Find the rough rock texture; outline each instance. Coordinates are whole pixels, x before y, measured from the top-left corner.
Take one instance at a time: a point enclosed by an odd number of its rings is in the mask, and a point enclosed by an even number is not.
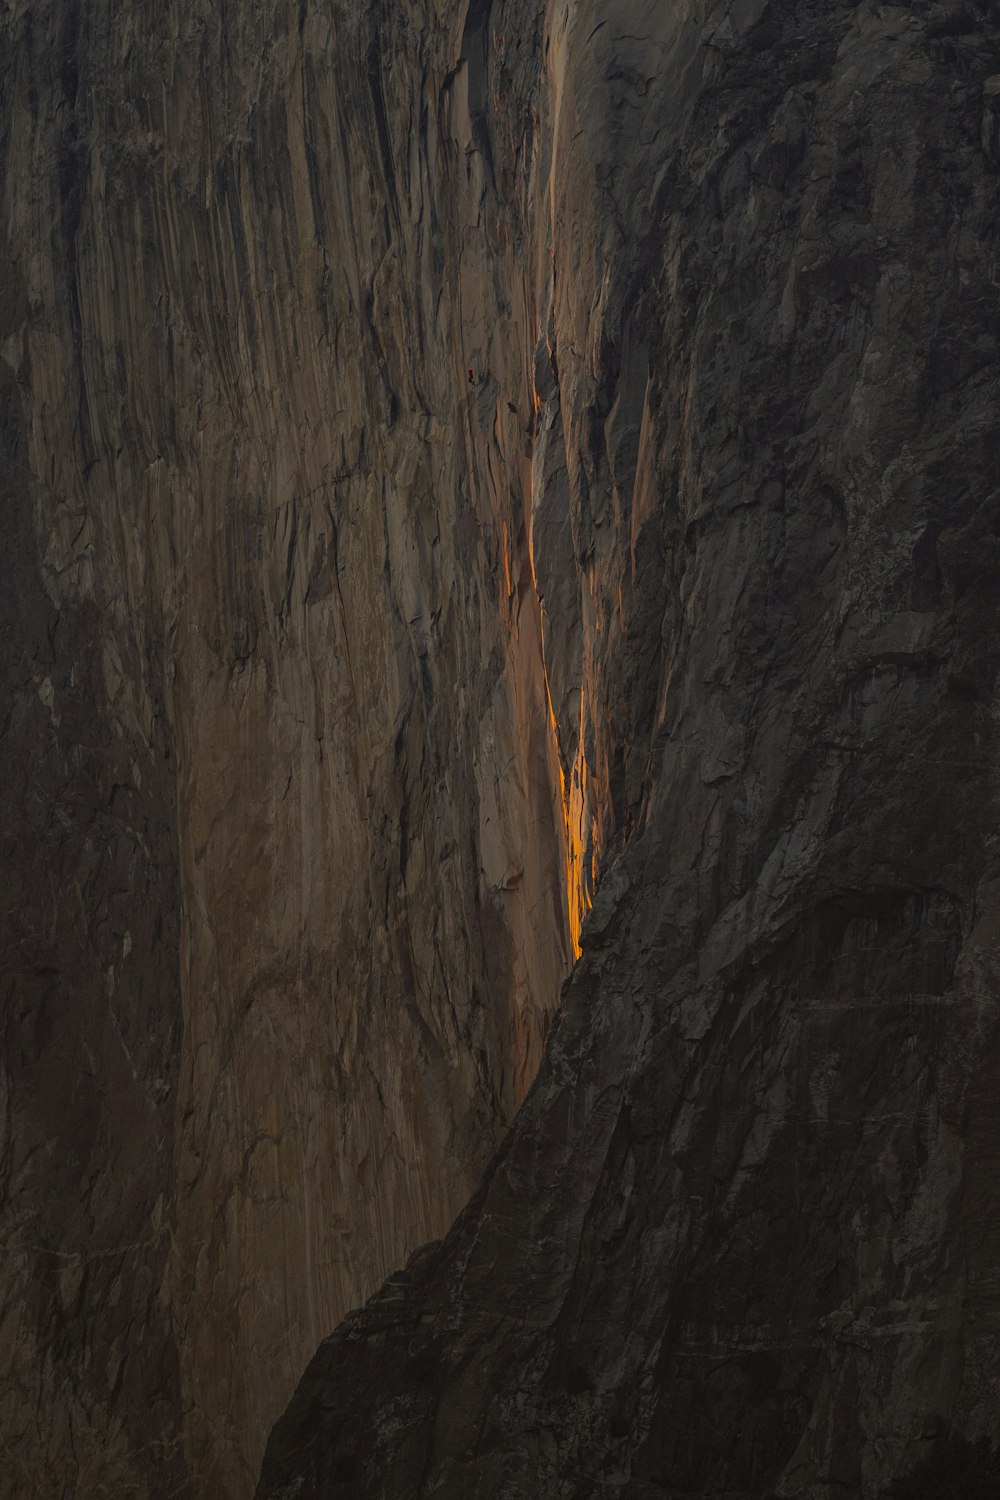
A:
[[[507,338],[544,336],[535,361],[534,570],[546,609],[546,665],[564,745],[581,747],[569,793],[587,804],[602,873],[561,1018],[536,1084],[470,1206],[441,1245],[428,1248],[321,1347],[267,1448],[259,1500],[323,1497],[807,1497],[939,1494],[934,1476],[966,1474],[971,1493],[995,1493],[1000,1415],[1000,871],[997,860],[1000,472],[997,297],[1000,26],[988,3],[881,5],[840,0],[497,1],[476,8],[486,44],[452,30],[416,69],[408,7],[373,6],[379,74],[392,77],[385,160],[427,160],[429,180],[442,181],[441,141],[409,130],[430,69],[441,120],[468,76],[468,172],[481,174],[486,263],[505,316],[487,351],[491,381],[477,399],[480,473],[495,468],[506,403],[523,399]]]
[[[321,1347],[269,1444],[260,1496],[800,1496],[921,1494],[951,1471],[974,1493],[1000,1434],[998,663],[997,215],[1000,210],[1000,27],[992,4],[757,0],[8,0],[0,13],[0,295],[3,1046],[0,1169],[0,1495],[246,1498],[270,1429],[321,1337],[478,1193],[455,1226]],[[560,1025],[513,1131],[493,1154],[533,1078],[591,902]]]
[[[3,933],[4,1103],[0,1141],[0,1494],[248,1496],[269,1430],[319,1341],[420,1244],[444,1232],[468,1198],[536,1071],[587,898],[567,819],[582,807],[562,786],[577,756],[579,709],[559,749],[542,660],[540,599],[530,571],[533,302],[510,309],[483,253],[483,155],[472,148],[469,68],[442,84],[462,37],[412,7],[392,16],[396,70],[367,6],[35,1],[4,6],[0,50],[5,245],[0,280],[3,428]]]

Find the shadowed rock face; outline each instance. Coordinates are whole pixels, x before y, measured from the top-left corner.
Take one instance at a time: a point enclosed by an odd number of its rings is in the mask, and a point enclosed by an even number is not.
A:
[[[474,1199],[441,1245],[427,1249],[321,1346],[267,1448],[259,1500],[323,1497],[823,1496],[922,1492],[958,1453],[978,1484],[998,1432],[1000,1282],[997,781],[998,502],[996,16],[985,4],[553,4],[536,9],[497,0],[487,18],[486,76],[467,37],[471,171],[481,171],[491,273],[516,309],[528,266],[544,348],[536,359],[534,546],[554,711],[565,735],[582,702],[580,783],[604,858],[561,1021],[534,1087]],[[517,376],[491,355],[492,387],[478,398],[483,452]],[[377,35],[382,68],[402,72],[404,55],[388,12]]]
[[[0,364],[3,463],[0,520],[0,679],[3,685],[3,825],[0,840],[0,1012],[3,1026],[0,1093],[0,1492],[6,1497],[145,1494],[150,1473],[164,1494],[176,1489],[183,1472],[173,1441],[179,1401],[177,1353],[158,1293],[168,1263],[171,1119],[177,1082],[181,1013],[177,966],[179,920],[173,749],[163,705],[163,643],[152,623],[119,617],[113,634],[91,598],[55,601],[39,577],[35,503],[39,483],[29,469],[25,392]],[[23,288],[9,262],[0,334],[5,340],[23,309]],[[136,1452],[137,1462],[106,1463],[104,1444]]]
[[[247,1497],[269,1432],[319,1341],[421,1243],[449,1231],[322,1344],[267,1447],[260,1497],[819,1496],[923,1493],[955,1458],[979,1485],[998,1432],[998,736],[997,255],[1000,28],[988,3],[849,4],[842,0],[471,0],[174,0],[155,6],[10,3],[0,21],[2,549],[4,1105],[0,1138],[0,1495]],[[582,943],[558,1025],[536,1078],[562,982]]]

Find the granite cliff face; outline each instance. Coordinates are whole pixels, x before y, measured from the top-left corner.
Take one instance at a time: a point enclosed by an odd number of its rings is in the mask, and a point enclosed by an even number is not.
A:
[[[563,468],[572,559],[535,545],[535,574],[553,608],[551,682],[583,682],[583,777],[603,856],[594,907],[541,1075],[472,1203],[441,1246],[427,1250],[322,1346],[269,1445],[258,1497],[796,1496],[881,1496],[913,1472],[912,1495],[949,1472],[994,1493],[998,1428],[998,1205],[997,562],[997,20],[986,4],[542,5],[525,139],[522,64],[508,82],[509,40],[531,31],[524,6],[498,0],[489,13],[491,108],[477,145],[495,178],[502,285],[515,288],[528,263],[546,344],[535,445]],[[505,217],[521,180],[532,185],[504,262]],[[576,711],[553,687],[560,727]]]
[[[448,47],[419,11],[395,15],[400,76],[383,78],[376,16],[327,6],[76,6],[8,6],[4,18],[4,506],[5,836],[2,1456],[4,1494],[249,1495],[268,1431],[321,1338],[420,1244],[444,1232],[467,1199],[536,1071],[576,938],[584,896],[563,807],[560,755],[572,766],[579,732],[557,738],[542,663],[540,597],[530,570],[533,333],[522,305],[517,325],[483,268],[479,170],[464,73],[452,79],[450,115],[419,93],[421,57]],[[517,394],[483,444],[500,370],[520,364]],[[394,159],[391,131],[413,133],[414,153]],[[447,234],[435,204],[452,194]]]
[[[997,982],[997,189],[1000,170],[1000,26],[985,2],[887,6],[792,0],[343,0],[14,4],[0,18],[4,229],[0,283],[3,426],[4,911],[0,1491],[13,1495],[249,1496],[267,1435],[319,1341],[416,1249],[455,1226],[322,1344],[268,1445],[259,1496],[880,1495],[905,1473],[997,1442],[1000,1241]]]

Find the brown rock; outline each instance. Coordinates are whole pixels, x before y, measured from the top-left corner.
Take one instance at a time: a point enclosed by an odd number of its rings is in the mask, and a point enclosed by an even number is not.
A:
[[[997,725],[996,21],[984,3],[445,0],[87,6],[11,3],[0,20],[2,517],[4,1115],[0,1148],[0,1495],[249,1496],[268,1432],[320,1340],[426,1240],[441,1236],[321,1346],[267,1448],[259,1496],[819,1496],[919,1493],[952,1464],[978,1486],[997,1443]],[[560,1023],[532,1088],[564,976],[582,943]]]
[[[266,1433],[319,1340],[419,1244],[444,1232],[468,1196],[534,1074],[570,957],[564,818],[528,550],[530,384],[518,382],[487,462],[477,436],[491,400],[490,341],[522,347],[481,273],[475,173],[458,138],[472,128],[437,91],[461,36],[427,35],[417,15],[394,22],[411,53],[380,57],[370,17],[274,4],[224,13],[191,0],[156,10],[15,7],[3,19],[6,267],[3,279],[6,480],[5,766],[14,795],[7,827],[5,1230],[1,1488],[5,1493],[244,1496],[252,1489]],[[454,192],[465,239],[435,227],[428,152]],[[416,154],[398,153],[399,107],[411,110]],[[475,394],[466,390],[469,361],[485,372]]]

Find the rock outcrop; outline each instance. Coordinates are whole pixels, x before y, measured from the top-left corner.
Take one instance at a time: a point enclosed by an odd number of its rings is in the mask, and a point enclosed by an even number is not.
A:
[[[166,0],[161,6],[10,0],[0,20],[3,759],[3,1124],[0,1139],[0,1494],[246,1500],[272,1423],[259,1497],[794,1496],[918,1494],[949,1469],[977,1485],[999,1437],[1000,1356],[998,731],[997,256],[1000,24],[986,0],[880,5],[864,0]],[[420,1245],[439,1236],[318,1348],[319,1342]]]
[[[983,1487],[998,1436],[1000,1282],[997,781],[998,562],[996,12],[984,4],[548,4],[495,3],[488,16],[488,109],[473,145],[496,184],[498,276],[516,290],[529,266],[546,350],[536,363],[538,467],[562,492],[571,553],[534,546],[543,598],[559,601],[545,644],[557,720],[567,726],[582,682],[581,788],[600,838],[602,873],[561,1017],[538,1080],[478,1193],[442,1245],[427,1249],[321,1347],[268,1447],[258,1500],[319,1497],[796,1496],[930,1494],[934,1474],[963,1473]],[[510,47],[536,24],[539,43],[512,67]],[[401,56],[389,29],[380,55]]]

